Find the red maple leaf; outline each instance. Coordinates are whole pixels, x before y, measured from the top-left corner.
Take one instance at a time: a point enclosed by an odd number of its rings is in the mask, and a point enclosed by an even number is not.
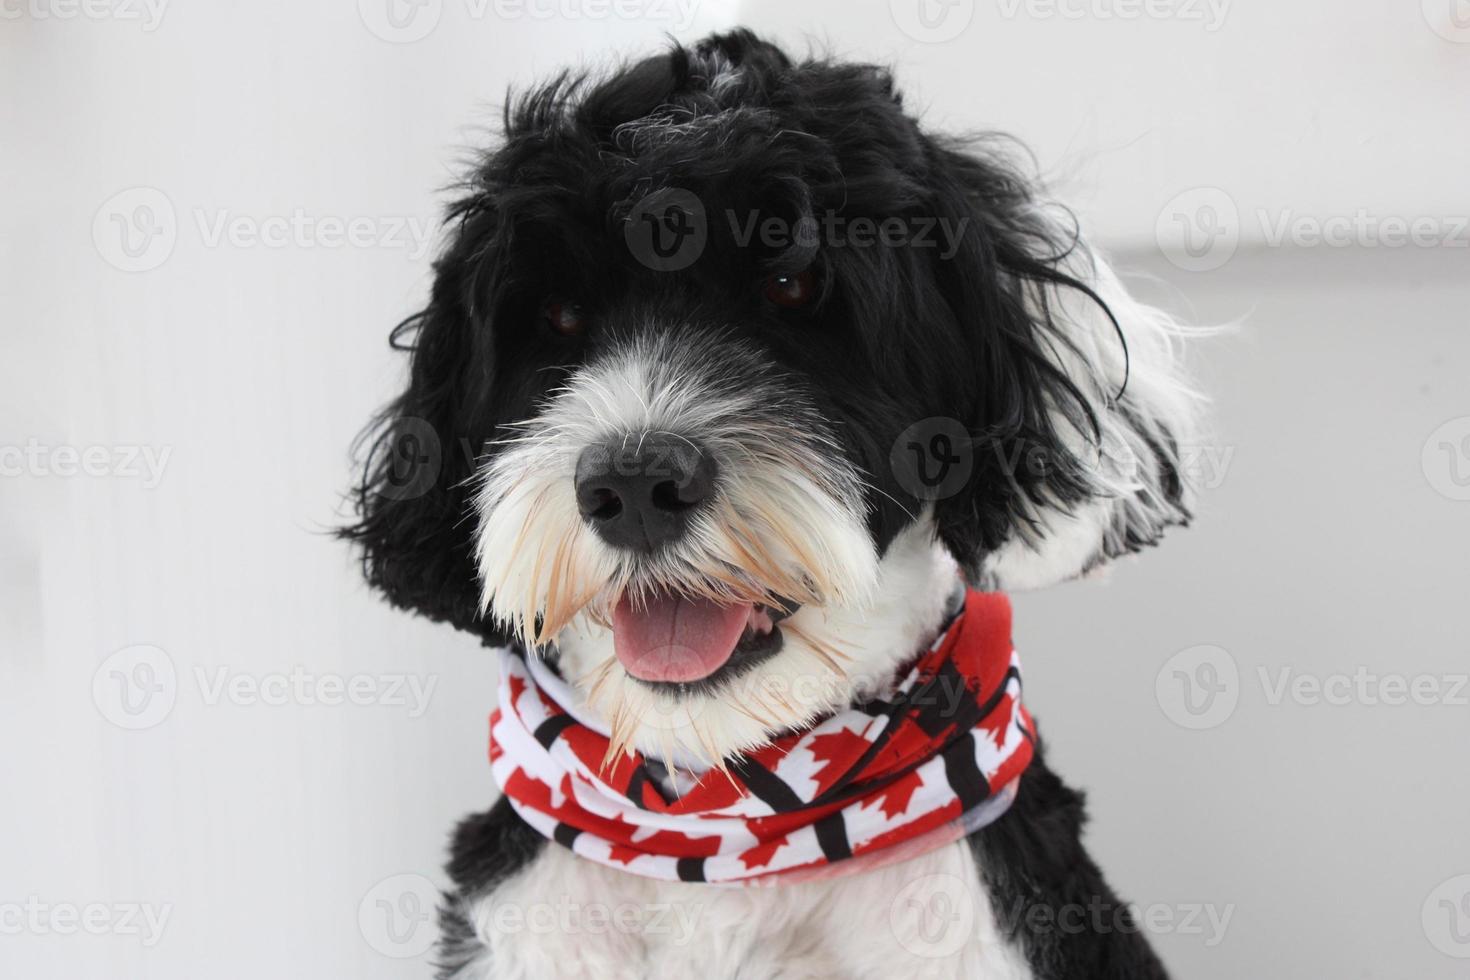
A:
[[[512,674],[508,679],[511,695],[511,704],[514,705],[518,703],[520,697],[525,690],[526,684],[524,679],[516,675]]]
[[[867,799],[861,804],[864,808],[878,804],[887,818],[891,819],[906,812],[913,794],[922,783],[918,771],[914,770],[890,784],[878,794]]]
[[[815,760],[824,764],[812,775],[817,784],[817,795],[824,793],[853,767],[871,745],[867,739],[846,729],[839,729],[833,732],[811,737],[810,750]]]

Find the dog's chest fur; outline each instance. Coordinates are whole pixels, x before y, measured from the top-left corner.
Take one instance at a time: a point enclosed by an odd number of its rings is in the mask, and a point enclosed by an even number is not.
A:
[[[643,980],[682,980],[693,977],[759,980],[888,980],[892,978],[1019,980],[1033,976],[1020,949],[1004,939],[969,847],[962,841],[888,867],[826,881],[770,887],[730,888],[646,879],[588,862],[557,846],[546,847],[529,864],[484,895],[467,903],[466,911],[483,949],[455,977],[539,980],[555,977]]]

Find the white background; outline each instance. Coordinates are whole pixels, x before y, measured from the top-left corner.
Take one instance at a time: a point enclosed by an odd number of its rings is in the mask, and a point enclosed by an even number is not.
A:
[[[1283,676],[1425,676],[1445,695],[1470,667],[1465,605],[1470,588],[1470,233],[1453,230],[1469,211],[1470,10],[1431,0],[1132,2],[1128,0],[929,0],[927,29],[909,0],[717,3],[626,4],[639,17],[452,0],[289,3],[78,6],[65,0],[6,0],[0,8],[0,448],[0,786],[0,976],[23,978],[421,977],[428,974],[429,907],[448,828],[493,795],[483,751],[494,669],[473,641],[391,610],[360,586],[350,553],[325,533],[338,519],[350,440],[401,378],[385,334],[426,295],[435,218],[467,152],[489,141],[506,84],[742,21],[786,40],[896,64],[913,108],[939,129],[1006,129],[1034,146],[1040,167],[1128,268],[1154,277],[1139,287],[1199,323],[1244,319],[1239,333],[1199,345],[1195,361],[1218,406],[1199,521],[1110,578],[1018,598],[1017,637],[1028,667],[1028,696],[1060,771],[1092,794],[1091,848],[1124,895],[1173,916],[1152,938],[1179,977],[1461,977],[1470,967],[1470,868],[1469,705],[1370,703],[1392,690],[1370,683],[1337,705],[1272,692]],[[361,684],[369,704],[324,704],[296,689],[277,704],[272,680],[292,677]],[[1201,715],[1184,705],[1204,659],[1224,689]],[[68,475],[64,448],[100,447],[108,475]],[[119,220],[165,231],[134,257],[123,251]],[[297,216],[317,229],[272,245],[251,234]],[[1418,220],[1426,243],[1388,246],[1373,232]],[[1333,216],[1356,218],[1343,243],[1317,244],[1311,230]],[[1184,920],[1196,905],[1230,917],[1222,938]],[[355,219],[367,242],[334,244],[329,222]],[[157,479],[125,458],[135,446],[163,462]],[[134,908],[168,916],[156,938]],[[100,936],[68,919],[92,906]],[[126,678],[158,688],[122,701]]]

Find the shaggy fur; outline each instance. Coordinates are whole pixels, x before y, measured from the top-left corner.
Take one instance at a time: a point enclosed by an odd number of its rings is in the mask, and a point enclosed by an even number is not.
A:
[[[875,691],[933,634],[955,579],[992,589],[1040,587],[1147,546],[1190,515],[1179,450],[1193,441],[1194,396],[1180,378],[1174,323],[1133,299],[995,139],[950,140],[922,131],[880,67],[827,60],[797,61],[743,30],[645,59],[599,79],[566,75],[511,102],[500,143],[479,162],[455,203],[428,307],[395,330],[394,343],[412,352],[409,385],[370,433],[352,537],[362,546],[366,577],[394,603],[497,643],[524,642],[548,658],[619,741],[663,758],[673,783]],[[1155,977],[1163,971],[1135,931],[1034,936],[994,919],[995,908],[1117,901],[1080,846],[1081,800],[1036,760],[1011,811],[993,826],[886,880],[840,879],[815,891],[757,890],[736,915],[704,918],[708,976]],[[449,868],[457,889],[444,906],[444,976],[535,977],[551,962],[567,975],[654,976],[676,968],[682,951],[653,938],[499,935],[497,904],[611,890],[673,904],[715,902],[712,892],[618,881],[533,837],[503,803],[460,826]],[[623,671],[614,654],[610,609],[666,591],[785,611],[777,650],[716,683],[653,688]],[[638,553],[598,533],[577,496],[578,462],[587,452],[641,450],[648,438],[681,440],[717,462],[717,487],[668,546]],[[906,879],[948,874],[966,887],[980,922],[953,956],[917,959],[895,928],[845,936],[825,917],[888,900]],[[664,200],[701,241],[694,258],[674,264],[640,250],[630,231]],[[937,489],[919,476],[933,463],[960,465],[960,479]],[[859,219],[901,230],[891,238],[860,241]],[[768,223],[786,236],[749,233]],[[792,282],[810,290],[788,303]]]

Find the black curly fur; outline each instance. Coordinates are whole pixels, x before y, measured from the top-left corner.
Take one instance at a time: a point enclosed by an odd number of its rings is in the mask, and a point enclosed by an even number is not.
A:
[[[651,329],[719,329],[757,344],[820,412],[864,481],[869,531],[881,551],[923,506],[892,472],[887,452],[908,424],[935,416],[960,420],[978,451],[966,486],[933,505],[938,535],[967,570],[977,571],[987,554],[1030,529],[1038,507],[1074,508],[1100,493],[1086,463],[1058,430],[1098,432],[1097,407],[1058,366],[1056,352],[1072,344],[1041,298],[1049,287],[1076,291],[1112,314],[1089,286],[1068,273],[1078,240],[1039,215],[1030,180],[1001,139],[946,140],[921,131],[884,68],[819,59],[798,61],[746,31],[734,31],[637,62],[599,79],[566,74],[508,103],[502,141],[479,161],[448,211],[450,243],[438,260],[429,304],[394,330],[393,343],[411,352],[409,386],[362,439],[363,473],[354,495],[358,519],[342,533],[361,545],[365,577],[395,604],[499,643],[505,638],[482,617],[473,554],[472,477],[512,424],[534,415],[540,402],[608,339]],[[964,228],[952,255],[916,248],[823,248],[809,241],[766,250],[739,246],[714,220],[700,260],[677,274],[646,269],[631,257],[622,232],[632,209],[646,194],[668,186],[693,192],[711,212],[781,217],[788,225],[834,212],[846,218],[933,218]],[[1117,903],[1080,843],[1083,804],[1037,758],[1010,813],[971,841],[996,910],[1087,901]],[[443,910],[445,975],[478,950],[462,906],[528,863],[545,844],[502,803],[458,828],[449,869],[458,889]],[[1164,973],[1143,939],[1130,932],[1045,933],[1023,927],[1014,930],[1040,979],[1155,978]],[[1186,520],[1174,446],[1154,440],[1162,516],[1146,528],[1123,528],[1115,546],[1132,551],[1152,543],[1164,525]],[[815,269],[821,299],[800,314],[764,306],[754,285],[771,274]],[[571,296],[598,313],[602,334],[571,342],[540,328],[538,313],[548,296]],[[1038,448],[1047,462],[1039,471],[1007,464]],[[1115,379],[1119,416],[1128,420],[1127,375]]]
[[[892,474],[886,450],[909,423],[938,415],[963,421],[978,451],[964,491],[936,502],[935,518],[941,538],[968,570],[1013,536],[1027,534],[1038,506],[1072,508],[1098,494],[1087,463],[1061,438],[1059,418],[1083,432],[1097,431],[1096,408],[1056,363],[1055,351],[1072,344],[1048,311],[1030,305],[1045,286],[1076,290],[1106,308],[1089,286],[1063,271],[1078,242],[1039,217],[1031,181],[994,137],[962,143],[925,134],[905,110],[888,71],[875,66],[820,60],[797,62],[747,31],[735,31],[635,63],[601,80],[568,74],[509,102],[501,145],[479,162],[450,209],[451,243],[438,261],[430,303],[393,333],[411,353],[410,385],[364,438],[366,461],[354,496],[359,519],[343,532],[361,545],[367,578],[396,604],[498,641],[503,638],[481,617],[471,547],[470,479],[481,456],[596,348],[595,340],[572,346],[536,332],[537,312],[548,295],[572,292],[607,321],[605,336],[625,334],[654,313],[666,323],[737,319],[792,376],[803,377],[868,484],[868,510],[875,541],[884,546],[921,507]],[[779,216],[791,225],[835,211],[845,218],[933,217],[965,229],[952,256],[921,248],[821,248],[803,241],[775,253],[738,245],[711,220],[711,240],[697,264],[679,275],[652,272],[633,261],[623,240],[623,224],[637,200],[666,185],[697,193],[711,214]],[[752,305],[748,285],[767,274],[811,266],[819,272],[823,300],[800,324]],[[1185,520],[1173,446],[1158,445],[1162,498],[1172,510],[1158,525]],[[1159,525],[1120,538],[1129,551],[1152,543]],[[1040,472],[1012,463],[1036,449],[1047,462]]]
[[[1002,818],[968,838],[993,910],[1005,936],[1024,950],[1036,980],[1165,980],[1166,972],[1133,918],[1130,909],[1111,889],[1081,843],[1085,820],[1085,795],[1066,786],[1046,764],[1041,745],[1023,777],[1016,800]]]

